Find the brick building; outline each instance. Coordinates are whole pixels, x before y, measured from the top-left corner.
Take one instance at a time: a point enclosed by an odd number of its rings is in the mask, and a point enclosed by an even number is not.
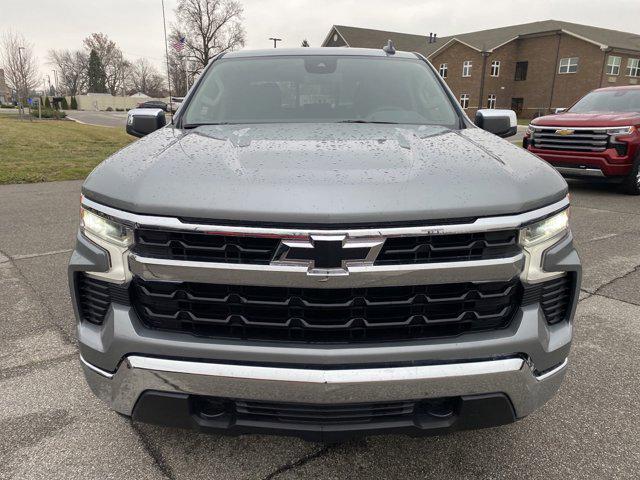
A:
[[[0,104],[6,104],[10,103],[12,98],[11,91],[6,84],[4,70],[0,68]]]
[[[415,51],[425,55],[444,78],[469,115],[474,116],[476,108],[510,108],[516,110],[521,117],[528,118],[548,113],[559,107],[568,107],[590,90],[603,86],[638,84],[640,79],[640,35],[561,21],[543,21],[443,37],[430,42],[429,36],[408,34],[336,25],[332,27],[322,46],[380,48],[391,38],[399,50]]]

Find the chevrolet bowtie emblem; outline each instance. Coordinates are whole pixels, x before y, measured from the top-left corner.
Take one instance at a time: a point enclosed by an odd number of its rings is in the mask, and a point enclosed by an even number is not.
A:
[[[572,135],[575,131],[576,130],[568,129],[559,129],[554,132],[557,134],[563,136]]]
[[[325,276],[340,275],[348,275],[348,266],[353,265],[373,265],[384,242],[384,238],[377,237],[373,238],[348,238],[344,235],[327,236],[323,235],[312,235],[306,240],[295,240],[283,239],[272,265],[294,265],[308,267],[308,275],[321,275]]]

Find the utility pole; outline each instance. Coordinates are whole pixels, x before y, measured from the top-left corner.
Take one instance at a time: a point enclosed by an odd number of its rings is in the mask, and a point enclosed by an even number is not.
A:
[[[277,42],[283,41],[281,40],[283,39],[279,38],[270,37],[269,40],[273,41],[274,48],[277,48]]]

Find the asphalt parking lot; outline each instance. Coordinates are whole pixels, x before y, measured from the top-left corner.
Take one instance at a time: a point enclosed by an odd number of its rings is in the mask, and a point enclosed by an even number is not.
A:
[[[418,439],[395,436],[370,437],[343,444],[327,446],[290,438],[261,436],[223,437],[137,424],[108,410],[89,392],[80,370],[74,336],[74,321],[67,288],[66,267],[75,238],[81,181],[0,186],[0,440],[0,478],[81,478],[85,479],[156,478],[187,479],[399,478],[638,478],[640,470],[640,410],[638,406],[640,380],[640,197],[628,197],[603,187],[572,184],[572,225],[585,268],[583,290],[575,323],[576,333],[566,380],[558,395],[541,410],[518,423],[499,428]]]

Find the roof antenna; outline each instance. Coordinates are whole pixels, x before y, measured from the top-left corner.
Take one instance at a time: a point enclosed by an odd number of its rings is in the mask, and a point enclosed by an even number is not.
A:
[[[394,55],[396,52],[395,46],[392,40],[390,38],[387,43],[388,44],[383,47],[383,51],[389,55]]]

